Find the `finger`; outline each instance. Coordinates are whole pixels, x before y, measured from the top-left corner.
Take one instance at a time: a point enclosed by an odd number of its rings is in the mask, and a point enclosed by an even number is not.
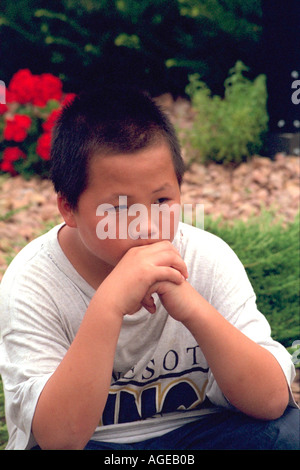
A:
[[[152,296],[155,292],[160,298],[167,292],[170,292],[170,288],[171,289],[177,284],[167,281],[160,281],[162,282],[157,282],[151,286],[146,295],[148,298],[148,296]],[[184,280],[181,282],[185,282]]]
[[[160,253],[159,252],[157,264],[161,266],[168,266],[180,272],[184,277],[186,280],[188,277],[188,272],[187,267],[184,261],[181,257],[178,252],[173,251],[169,250],[170,251],[164,251]]]
[[[163,265],[171,267],[180,271],[182,275],[186,278],[188,278],[188,272],[185,263],[177,250],[170,241],[165,240],[159,242],[148,245],[138,247],[130,248],[134,253],[145,256],[150,257],[152,265],[162,266]]]
[[[153,298],[151,294],[149,293],[148,295],[147,293],[142,302],[142,306],[150,312],[148,313],[152,313],[152,314],[156,312],[156,306]]]
[[[181,272],[176,269],[172,267],[161,266],[156,270],[155,275],[155,280],[154,280],[152,285],[153,285],[157,282],[162,282],[167,281],[176,284],[180,284],[185,281],[185,277],[181,274]]]

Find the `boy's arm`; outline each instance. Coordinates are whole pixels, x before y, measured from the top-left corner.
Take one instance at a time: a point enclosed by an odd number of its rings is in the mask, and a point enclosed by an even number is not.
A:
[[[38,401],[32,424],[32,431],[41,449],[79,449],[83,448],[98,423],[107,398],[113,365],[113,360],[117,341],[122,321],[122,317],[114,312],[106,299],[96,293],[92,300],[83,320],[79,331],[64,358],[45,386]]]
[[[160,242],[152,245],[130,249],[100,286],[92,299],[76,336],[65,356],[45,386],[38,401],[32,423],[32,431],[39,446],[44,449],[81,449],[91,437],[100,420],[107,398],[111,381],[115,351],[124,314],[133,314],[144,305],[150,312],[154,311],[152,302],[144,298],[150,286],[156,282],[169,281],[177,284],[183,282],[183,276],[187,276],[186,267],[178,253],[169,242]]]
[[[178,286],[167,282],[158,284],[149,292],[157,292],[168,313],[186,326],[194,336],[206,359],[218,385],[229,402],[241,411],[256,418],[263,419],[276,419],[283,413],[288,403],[289,397],[288,386],[283,371],[274,356],[267,350],[250,339],[228,321],[193,288],[186,280]]]

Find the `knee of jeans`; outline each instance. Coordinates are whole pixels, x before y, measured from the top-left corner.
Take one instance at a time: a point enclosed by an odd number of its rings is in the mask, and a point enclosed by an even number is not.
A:
[[[277,437],[274,443],[274,449],[283,450],[300,450],[300,409],[288,407],[283,415],[279,418],[269,423],[269,428],[272,428],[273,432],[277,434]]]

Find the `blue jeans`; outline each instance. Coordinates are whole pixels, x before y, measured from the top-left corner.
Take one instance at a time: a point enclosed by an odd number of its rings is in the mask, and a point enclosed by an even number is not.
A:
[[[249,417],[241,413],[234,413],[226,411],[205,416],[200,418],[196,421],[185,425],[160,437],[154,438],[140,442],[128,444],[122,444],[92,441],[89,441],[84,450],[300,450],[299,436],[300,432],[300,410],[288,407],[283,416],[278,419],[270,421],[257,420]]]

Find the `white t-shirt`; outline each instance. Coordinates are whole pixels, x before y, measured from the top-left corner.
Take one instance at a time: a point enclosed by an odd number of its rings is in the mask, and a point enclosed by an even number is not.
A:
[[[31,430],[32,419],[39,396],[46,383],[61,361],[76,335],[90,301],[95,291],[77,272],[62,251],[57,238],[60,225],[28,244],[14,259],[4,275],[0,289],[0,371],[4,384],[7,425],[9,433],[8,449],[30,449],[35,443]],[[232,407],[220,390],[195,339],[183,325],[169,316],[156,296],[157,314],[151,315],[143,308],[135,314],[124,318],[115,356],[111,385],[103,416],[92,438],[96,440],[116,442],[135,442],[161,435],[207,413]],[[212,234],[191,226],[180,223],[174,242],[187,266],[191,285],[229,321],[245,334],[270,351],[281,365],[288,383],[292,382],[295,372],[290,356],[283,346],[271,339],[269,325],[264,316],[257,310],[254,293],[241,262],[225,242]]]

